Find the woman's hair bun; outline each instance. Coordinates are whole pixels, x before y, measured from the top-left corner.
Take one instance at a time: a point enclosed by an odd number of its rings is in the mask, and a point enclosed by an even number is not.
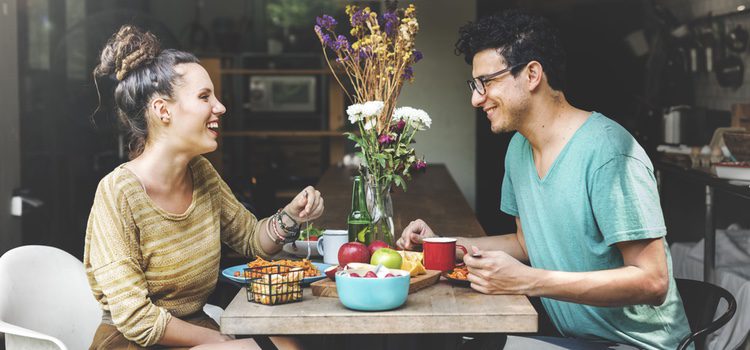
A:
[[[100,58],[100,64],[95,68],[94,73],[97,76],[103,76],[113,74],[118,81],[122,81],[129,73],[151,62],[160,53],[160,44],[156,36],[149,32],[145,32],[139,28],[132,25],[123,25],[108,41],[102,51]]]

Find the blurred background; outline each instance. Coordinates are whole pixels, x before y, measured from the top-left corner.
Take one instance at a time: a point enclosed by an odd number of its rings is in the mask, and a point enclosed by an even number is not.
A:
[[[423,108],[434,119],[432,129],[419,135],[415,148],[430,163],[444,163],[488,234],[514,231],[514,220],[498,211],[504,154],[511,135],[491,135],[484,113],[471,107],[465,81],[471,74],[470,66],[453,52],[458,26],[507,8],[524,8],[544,14],[560,27],[568,57],[566,97],[577,107],[601,112],[625,126],[652,155],[665,140],[664,115],[670,111],[686,111],[701,124],[685,132],[678,144],[705,146],[716,128],[730,125],[732,115],[750,101],[750,87],[745,85],[749,16],[742,0],[560,0],[556,1],[424,0],[392,2],[372,1],[276,0],[0,0],[0,148],[0,254],[18,245],[41,244],[60,247],[81,259],[85,228],[96,185],[101,178],[126,159],[125,139],[112,111],[112,84],[101,84],[101,108],[95,113],[99,101],[90,75],[105,40],[123,24],[132,23],[154,32],[165,46],[194,52],[205,64],[228,111],[223,120],[220,150],[209,157],[242,201],[261,217],[284,205],[303,185],[314,184],[329,166],[336,166],[353,146],[340,134],[348,128],[343,111],[347,103],[329,73],[313,28],[315,17],[327,13],[345,23],[343,11],[345,4],[369,6],[380,11],[391,6],[416,3],[420,25],[417,46],[426,58],[414,66],[416,80],[405,86],[398,104]],[[664,186],[662,198],[672,240],[698,240],[703,230],[704,188],[675,180]],[[716,203],[717,227],[747,220],[747,201],[719,194]],[[9,200],[14,194],[26,198],[21,217],[10,215]]]

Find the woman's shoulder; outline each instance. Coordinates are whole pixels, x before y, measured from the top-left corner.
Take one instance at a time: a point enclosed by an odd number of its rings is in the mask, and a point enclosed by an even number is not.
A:
[[[190,161],[190,166],[193,173],[194,181],[199,182],[209,181],[218,177],[218,173],[212,164],[208,159],[203,156],[198,155]]]
[[[98,185],[97,192],[111,192],[115,194],[120,194],[133,191],[141,187],[140,183],[133,173],[125,167],[126,162],[115,168],[101,179]]]

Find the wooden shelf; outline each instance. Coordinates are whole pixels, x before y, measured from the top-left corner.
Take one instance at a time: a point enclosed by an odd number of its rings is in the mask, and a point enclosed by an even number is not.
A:
[[[286,65],[290,68],[284,68],[282,59],[276,68],[262,68],[266,64],[259,61],[254,63],[246,62],[245,58],[251,58],[256,56],[239,55],[230,57],[205,57],[201,59],[202,64],[212,67],[207,69],[217,91],[215,95],[224,97],[218,89],[222,86],[230,91],[227,95],[233,110],[246,116],[263,114],[244,110],[245,101],[248,100],[247,77],[256,76],[291,76],[296,75],[316,77],[316,97],[318,108],[316,113],[303,112],[297,114],[306,118],[316,116],[315,124],[300,125],[304,130],[285,130],[283,128],[294,125],[281,120],[275,123],[261,123],[265,129],[250,130],[251,122],[240,119],[226,130],[221,130],[218,137],[220,146],[210,159],[219,172],[230,177],[240,175],[244,176],[254,171],[261,172],[265,164],[260,164],[251,170],[247,164],[236,160],[244,159],[249,145],[259,146],[251,151],[264,152],[253,158],[257,161],[273,153],[283,153],[293,149],[293,154],[287,154],[288,162],[297,166],[285,169],[284,176],[293,175],[318,176],[328,165],[337,163],[345,154],[347,139],[343,133],[347,123],[344,101],[345,93],[338,83],[334,83],[333,73],[319,56],[320,64],[315,66]],[[224,174],[222,161],[223,157],[233,160],[236,166],[228,168],[231,174]],[[310,55],[289,55],[289,58],[297,59],[297,65],[302,59],[307,64],[312,63]],[[317,163],[304,160],[318,159]],[[271,149],[267,147],[277,147],[282,149]],[[299,156],[300,149],[305,156]],[[286,113],[293,116],[294,112]]]
[[[319,130],[303,130],[293,131],[225,131],[220,134],[224,137],[345,137],[342,131],[330,130],[331,131]]]
[[[310,75],[331,74],[331,70],[327,68],[323,69],[242,69],[237,68],[233,69],[222,69],[221,74],[255,75]]]

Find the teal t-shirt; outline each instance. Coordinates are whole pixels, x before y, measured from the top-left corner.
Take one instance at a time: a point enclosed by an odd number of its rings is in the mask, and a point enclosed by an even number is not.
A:
[[[623,127],[599,113],[594,112],[569,140],[545,176],[540,179],[535,167],[531,147],[527,139],[518,132],[511,140],[505,160],[505,175],[502,186],[501,210],[520,219],[531,265],[536,268],[559,271],[580,272],[613,269],[623,267],[623,257],[614,243],[663,237],[666,233],[652,164],[643,149]],[[637,305],[622,307],[600,307],[542,298],[542,302],[552,321],[563,335],[587,339],[605,339],[649,349],[675,349],[682,338],[689,334],[689,326],[672,274],[672,262],[668,247],[665,243],[670,280],[669,291],[665,302],[661,306]]]

